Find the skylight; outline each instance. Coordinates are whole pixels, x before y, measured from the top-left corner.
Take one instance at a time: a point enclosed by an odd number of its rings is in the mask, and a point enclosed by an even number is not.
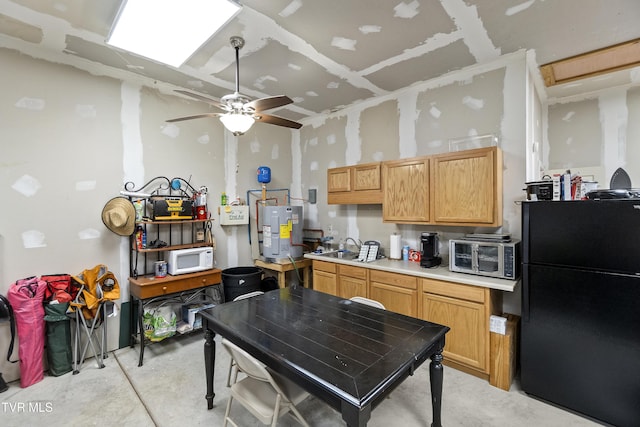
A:
[[[145,57],[178,68],[205,42],[241,10],[241,6],[232,0],[124,0],[107,41],[107,44]]]

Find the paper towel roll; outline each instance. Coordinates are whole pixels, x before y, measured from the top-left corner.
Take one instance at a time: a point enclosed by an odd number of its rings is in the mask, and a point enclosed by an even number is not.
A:
[[[390,236],[390,258],[393,259],[401,259],[402,257],[402,248],[401,235],[395,234],[394,234]]]

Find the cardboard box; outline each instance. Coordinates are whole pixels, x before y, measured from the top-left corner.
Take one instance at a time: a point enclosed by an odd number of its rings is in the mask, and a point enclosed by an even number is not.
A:
[[[195,303],[191,304],[187,304],[182,306],[182,320],[192,329],[196,329],[202,327],[202,320],[200,315],[198,315],[198,312],[205,309],[214,307],[216,304]]]
[[[506,314],[502,317],[507,317],[506,326],[506,330],[504,335],[494,332],[490,332],[490,376],[489,381],[492,386],[508,391],[512,383],[516,373],[517,349],[517,342],[520,317],[512,314]]]

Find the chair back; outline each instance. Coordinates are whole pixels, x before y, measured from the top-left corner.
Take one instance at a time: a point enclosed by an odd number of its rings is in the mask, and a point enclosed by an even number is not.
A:
[[[249,298],[260,295],[264,294],[264,292],[262,291],[254,291],[252,292],[240,295],[234,298],[233,301],[237,301]]]
[[[355,296],[350,298],[350,300],[356,302],[364,304],[382,309],[386,309],[384,305],[378,301],[363,297],[357,296]]]
[[[241,371],[247,375],[258,380],[269,382],[273,381],[270,374],[267,370],[264,364],[263,364],[248,353],[233,343],[223,338],[222,343],[235,361]]]

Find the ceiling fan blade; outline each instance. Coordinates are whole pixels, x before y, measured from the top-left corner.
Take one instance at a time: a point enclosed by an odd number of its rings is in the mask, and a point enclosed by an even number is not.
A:
[[[252,117],[258,122],[276,125],[286,127],[297,129],[301,128],[302,124],[281,117],[265,114],[256,114]]]
[[[248,107],[253,109],[254,111],[259,112],[286,105],[293,103],[293,102],[288,96],[284,95],[278,95],[280,96],[275,96],[258,99],[249,102],[244,106],[245,110]]]
[[[212,105],[225,110],[227,109],[225,105],[221,104],[220,102],[204,96],[186,91],[182,90],[176,90],[174,91],[190,97],[196,99],[206,102]]]
[[[165,121],[167,122],[175,122],[188,120],[195,119],[203,118],[218,117],[222,115],[221,113],[203,113],[205,114],[200,114],[191,116],[187,116],[173,119],[169,119]]]

